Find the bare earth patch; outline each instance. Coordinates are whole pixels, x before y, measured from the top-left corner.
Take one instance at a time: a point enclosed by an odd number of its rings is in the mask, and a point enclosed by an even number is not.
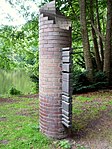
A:
[[[73,136],[77,144],[79,144],[84,147],[86,148],[93,149],[112,149],[112,139],[111,141],[112,137],[112,117],[108,116],[108,113],[102,113],[101,117],[98,118],[88,123],[87,127],[83,130],[75,133],[74,131],[74,136]],[[72,149],[75,149],[76,147],[77,146],[73,146]],[[110,136],[111,134],[111,138]]]
[[[105,102],[112,101],[112,90],[110,91],[105,91],[92,93],[80,95],[82,96],[89,97],[99,94],[98,96],[99,97],[94,100],[89,102],[85,102],[85,108],[86,110],[81,114],[78,116],[73,117],[73,124],[74,126],[71,137],[71,142],[75,141],[75,144],[72,144],[72,149],[112,149],[112,105],[108,103],[105,110],[101,110],[100,107],[103,106],[103,102]],[[94,104],[96,101],[96,109],[100,109],[98,110],[96,115],[93,115],[95,117],[92,117],[93,112],[89,115],[89,109],[86,109],[88,106],[89,104],[90,106],[90,112],[93,105],[93,107],[95,106]],[[78,122],[79,123],[79,125],[85,126],[80,129],[78,130],[76,129],[75,131],[75,126],[76,126]],[[105,99],[103,96],[100,96],[104,93],[106,93]],[[86,117],[87,114],[90,117]],[[84,108],[83,106],[82,109]]]
[[[38,98],[40,96],[37,94],[30,94],[32,95],[28,94],[30,95],[22,95],[18,97],[23,98]]]
[[[8,119],[5,117],[0,117],[0,121],[6,121]]]
[[[13,103],[17,101],[18,100],[16,100],[9,98],[0,98],[0,103],[5,103],[5,102],[9,103]]]
[[[4,144],[4,145],[8,144],[9,141],[7,140],[2,140],[1,139],[0,144]]]
[[[16,113],[17,115],[26,116],[31,116],[37,111],[35,110],[39,110],[35,108],[31,111],[32,110],[28,111],[27,109],[20,110],[20,111]]]
[[[111,95],[112,98],[112,90],[104,89],[106,90],[102,90],[94,92],[84,93],[80,94],[76,94],[76,96],[81,96],[79,95],[83,96],[90,97],[93,95],[94,95],[97,96],[95,95],[101,96],[99,95],[103,96],[101,95],[105,93],[108,95],[109,95],[109,99]]]

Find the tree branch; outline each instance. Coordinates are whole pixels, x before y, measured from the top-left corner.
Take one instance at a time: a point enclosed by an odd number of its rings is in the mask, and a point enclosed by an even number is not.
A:
[[[95,25],[91,22],[91,24],[94,29],[96,33],[96,35],[97,33],[99,37],[104,41],[105,41],[105,37],[101,34]]]

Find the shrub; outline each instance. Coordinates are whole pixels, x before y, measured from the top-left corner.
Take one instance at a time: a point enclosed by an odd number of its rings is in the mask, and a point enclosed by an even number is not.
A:
[[[72,80],[73,84],[73,93],[79,93],[91,91],[95,91],[99,89],[103,89],[107,88],[109,84],[108,85],[107,78],[103,72],[99,72],[101,71],[95,73],[94,75],[93,82],[90,82],[88,78],[87,77],[87,73],[85,70],[84,72],[78,71],[79,72],[73,71],[73,82]]]
[[[106,77],[104,72],[99,71],[97,72],[96,72],[94,76],[94,80],[96,83],[99,82],[107,82],[107,77]]]
[[[38,92],[39,88],[39,77],[33,74],[31,76],[30,74],[31,81],[35,83],[35,86],[33,86],[33,90],[36,92]]]
[[[21,95],[22,94],[21,91],[17,90],[15,87],[11,87],[10,91],[9,89],[9,94],[12,95]]]
[[[73,93],[78,92],[85,92],[87,89],[90,84],[91,86],[91,83],[87,77],[87,72],[86,71],[84,72],[80,72],[79,70],[79,74],[78,72],[76,76],[74,71],[73,76]]]

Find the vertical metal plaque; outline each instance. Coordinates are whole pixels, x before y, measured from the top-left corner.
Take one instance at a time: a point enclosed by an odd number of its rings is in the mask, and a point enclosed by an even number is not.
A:
[[[71,86],[72,88],[71,81],[71,67],[72,63],[71,54],[71,48],[63,48],[62,51],[62,120],[63,126],[64,124],[67,128],[71,127],[72,123],[72,91]]]

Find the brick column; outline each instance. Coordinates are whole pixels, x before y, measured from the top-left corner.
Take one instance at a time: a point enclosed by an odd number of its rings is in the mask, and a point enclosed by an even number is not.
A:
[[[50,137],[57,138],[61,139],[67,136],[67,129],[63,126],[62,121],[62,109],[61,111],[62,103],[61,95],[62,93],[62,88],[61,77],[62,79],[61,72],[61,49],[65,47],[70,47],[71,45],[71,35],[70,30],[68,30],[60,28],[60,26],[58,22],[56,25],[56,22],[55,17],[49,20],[49,16],[45,16],[44,14],[41,14],[39,20],[39,103],[40,123],[40,128],[43,133]]]

